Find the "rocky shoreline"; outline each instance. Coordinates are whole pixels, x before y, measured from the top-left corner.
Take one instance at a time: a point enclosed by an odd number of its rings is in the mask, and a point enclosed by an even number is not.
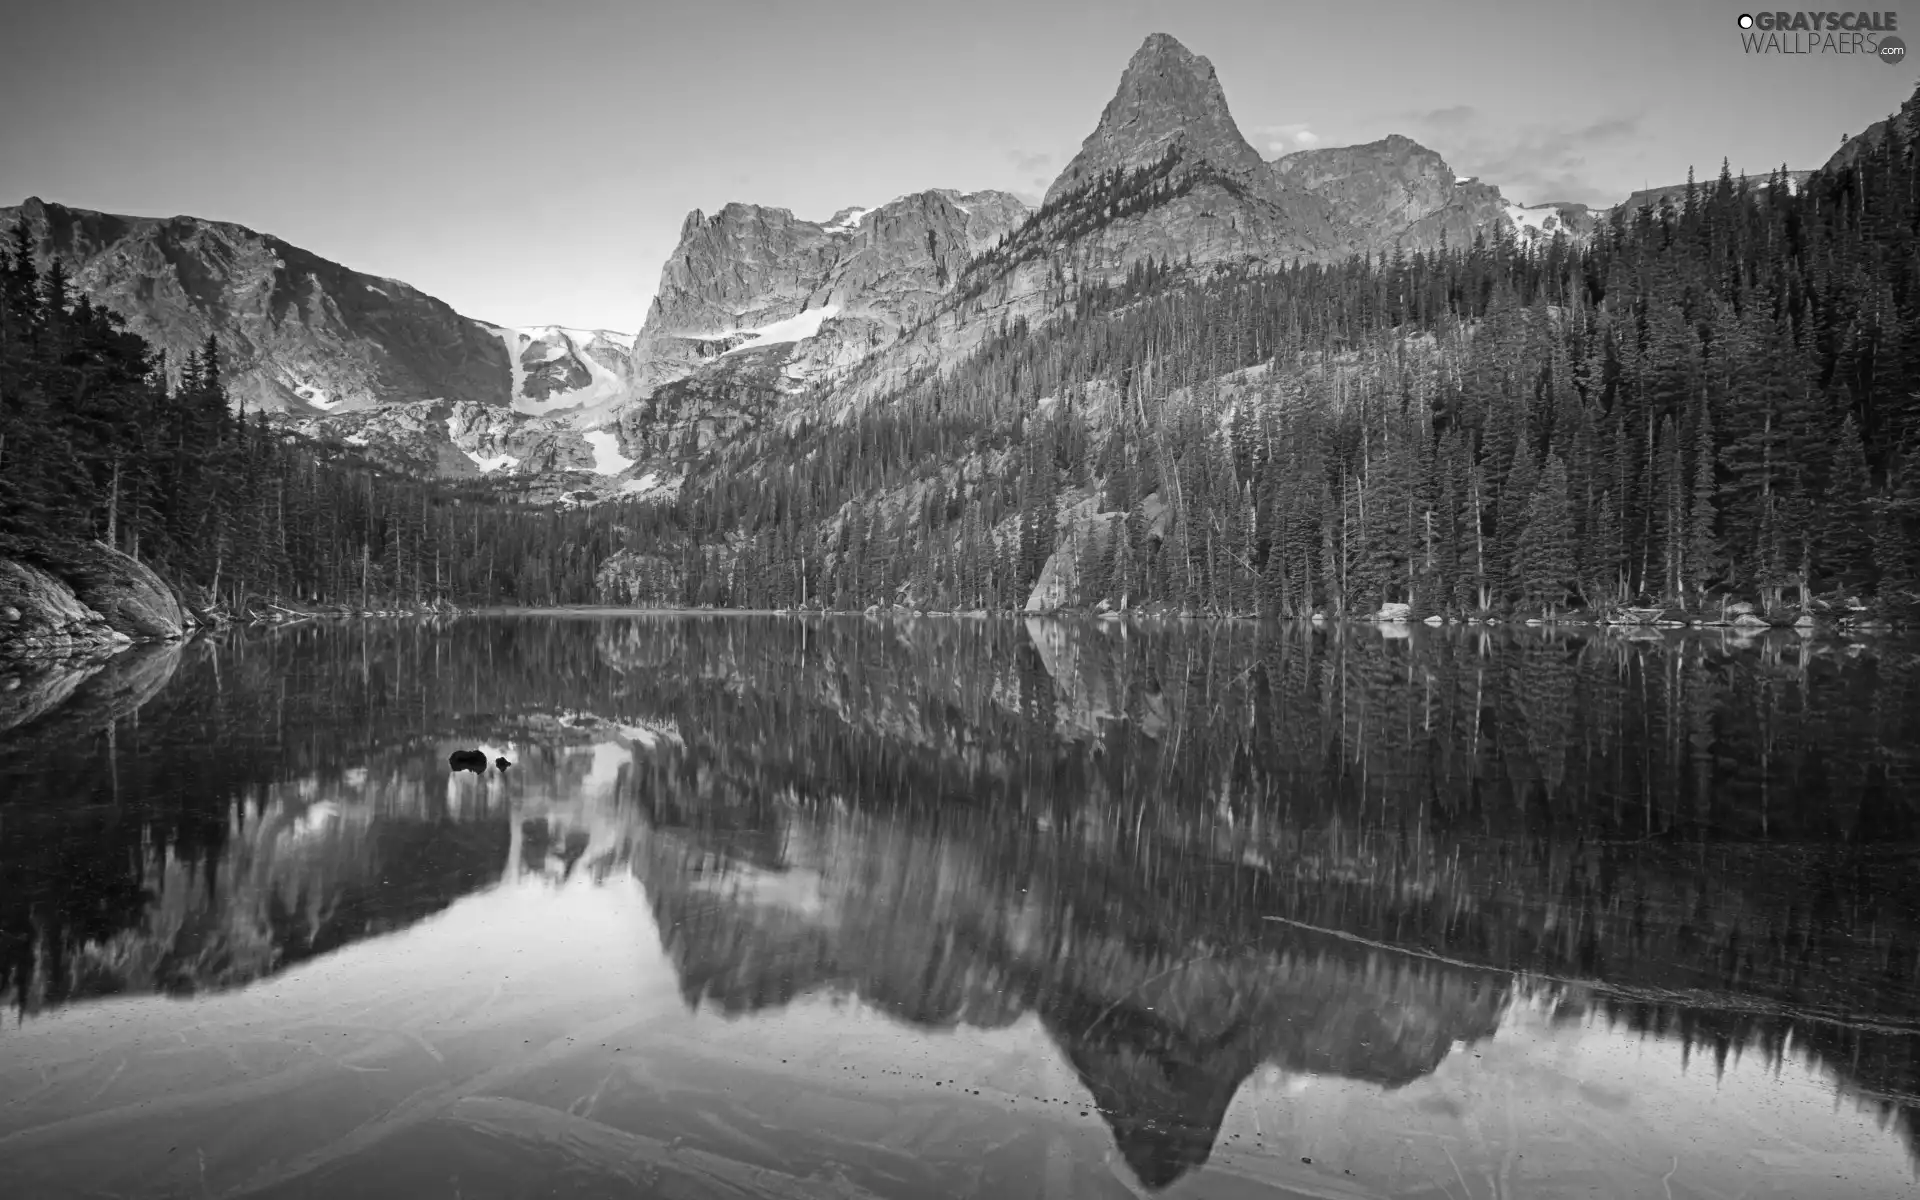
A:
[[[96,541],[34,556],[36,561],[0,557],[0,658],[40,658],[112,653],[136,642],[179,640],[206,621],[184,602],[173,586],[146,564]]]

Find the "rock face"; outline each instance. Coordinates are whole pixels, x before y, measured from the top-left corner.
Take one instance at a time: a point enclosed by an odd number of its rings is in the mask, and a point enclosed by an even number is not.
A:
[[[1524,207],[1502,197],[1497,187],[1457,176],[1440,154],[1397,133],[1365,145],[1297,151],[1274,161],[1270,169],[1283,183],[1327,199],[1347,227],[1352,246],[1367,250],[1432,250],[1444,244],[1458,248],[1471,245],[1475,237],[1504,227],[1521,243],[1550,239],[1558,231],[1578,240],[1594,225],[1586,205],[1558,203]]]
[[[452,478],[546,477],[556,482],[612,481],[633,464],[617,427],[607,429],[581,428],[581,414],[561,413],[548,417],[529,417],[498,407],[469,402],[428,401],[320,418],[291,420],[290,427],[310,436],[336,438],[395,470]]]
[[[186,613],[170,585],[146,565],[126,554],[95,542],[64,552],[58,570],[81,604],[100,614],[115,631],[135,640],[170,640],[182,637],[186,630]]]
[[[50,574],[35,567],[7,559],[0,559],[0,657],[52,656],[110,650],[131,640],[129,636],[115,629],[102,614],[82,603],[71,588]]]
[[[873,210],[845,209],[825,222],[806,221],[783,209],[733,203],[710,217],[697,210],[684,221],[678,247],[663,269],[653,305],[632,350],[630,370],[633,394],[644,401],[661,387],[733,352],[805,340],[809,345],[790,369],[796,379],[823,375],[855,363],[925,316],[951,287],[968,260],[1017,226],[1027,215],[1026,205],[1006,193],[933,190],[903,197]]]
[[[67,266],[78,289],[125,318],[129,329],[165,350],[176,364],[214,335],[230,359],[224,366],[230,394],[251,410],[324,411],[433,398],[506,404],[511,380],[506,348],[493,328],[458,314],[443,302],[396,280],[367,276],[282,241],[238,225],[183,216],[164,219],[93,212],[32,199],[17,207],[0,209],[0,228],[25,219],[41,265],[56,256]]]
[[[1853,164],[1865,150],[1879,147],[1886,139],[1889,129],[1896,126],[1903,137],[1911,144],[1920,114],[1920,91],[1903,102],[1900,108],[1887,118],[1870,125],[1859,134],[1847,139],[1840,148],[1822,167],[1822,173],[1836,173]],[[1795,174],[1805,176],[1812,172],[1800,172]]]
[[[1438,153],[1398,134],[1365,145],[1300,150],[1273,161],[1270,171],[1284,185],[1318,194],[1334,205],[1348,224],[1373,235],[1373,240],[1392,237],[1454,200],[1456,175]]]
[[[1227,107],[1224,92],[1209,60],[1195,55],[1168,34],[1151,34],[1125,67],[1117,91],[1080,150],[1049,188],[1044,202],[1051,205],[1103,173],[1153,164],[1171,149],[1183,162],[1209,167],[1254,193],[1267,193],[1265,164],[1240,132]]]
[[[1103,560],[1111,551],[1111,540],[1124,526],[1125,514],[1116,512],[1097,512],[1097,501],[1089,499],[1061,514],[1056,548],[1048,557],[1024,606],[1027,612],[1049,612],[1081,603],[1081,578],[1083,563]]]

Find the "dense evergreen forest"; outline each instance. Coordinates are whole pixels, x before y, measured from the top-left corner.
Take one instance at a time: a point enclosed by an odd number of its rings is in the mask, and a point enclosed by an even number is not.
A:
[[[1005,323],[974,355],[922,375],[843,420],[770,420],[679,464],[687,479],[673,500],[552,509],[385,472],[347,445],[304,440],[227,405],[214,345],[173,367],[73,289],[58,261],[39,270],[16,230],[0,290],[0,554],[47,558],[63,540],[98,538],[151,562],[213,607],[321,601],[370,608],[492,602],[1000,610],[1042,604],[1233,614],[1355,614],[1407,602],[1413,615],[1550,614],[1653,604],[1702,611],[1735,597],[1780,617],[1811,609],[1909,619],[1920,612],[1920,212],[1911,146],[1897,120],[1850,165],[1794,188],[1785,175],[1688,185],[1676,202],[1612,214],[1590,239],[1518,245],[1504,232],[1468,246],[1255,270],[1143,261],[1124,280],[1078,285],[1059,263],[1051,319]],[[1165,199],[1177,163],[1093,178],[969,266],[958,304],[1045,248],[1035,240],[1046,221],[1087,232]]]
[[[656,604],[1022,607],[1057,548],[1077,559],[1060,604],[1158,606],[1205,613],[1354,613],[1406,601],[1417,615],[1592,610],[1639,603],[1704,608],[1729,595],[1780,613],[1857,599],[1891,617],[1911,617],[1919,600],[1920,283],[1912,151],[1896,121],[1886,138],[1847,169],[1794,189],[1785,175],[1688,185],[1678,203],[1613,214],[1588,243],[1519,246],[1503,235],[1462,248],[1204,277],[1179,264],[1142,263],[1125,282],[1061,293],[1065,315],[1034,328],[1014,322],[975,356],[834,427],[783,427],[722,450],[683,497],[672,525],[705,551],[637,556],[610,598]],[[1108,215],[1132,211],[1126,187],[1159,188],[1161,171],[1090,181]]]
[[[613,548],[608,513],[546,509],[497,502],[478,488],[459,489],[395,476],[359,458],[350,447],[294,437],[269,425],[264,413],[235,413],[222,386],[219,349],[212,342],[173,369],[109,312],[77,294],[59,260],[37,270],[24,224],[13,232],[0,273],[0,555],[58,567],[66,547],[99,539],[150,564],[205,609],[237,614],[256,604],[328,604],[375,610],[441,604],[562,603],[589,595],[596,565]]]

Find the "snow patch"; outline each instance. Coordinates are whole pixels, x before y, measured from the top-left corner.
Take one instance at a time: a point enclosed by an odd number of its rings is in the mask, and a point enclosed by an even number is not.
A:
[[[1533,208],[1523,207],[1510,200],[1504,200],[1504,214],[1513,225],[1517,237],[1524,241],[1531,237],[1548,238],[1562,225],[1558,209],[1550,205]]]
[[[633,335],[577,330],[556,326],[516,329],[490,327],[507,348],[512,372],[511,408],[514,412],[532,416],[545,416],[563,409],[584,409],[626,398],[629,390],[620,377],[585,351],[585,347],[600,335],[630,350]],[[526,394],[527,372],[522,360],[523,353],[535,341],[547,342],[546,362],[550,362],[567,355],[569,345],[578,352],[575,359],[588,371],[591,382],[575,390],[550,393],[547,398],[536,400]]]
[[[832,220],[824,226],[829,232],[853,232],[859,225],[865,216],[873,210],[855,207],[845,211],[837,220]]]
[[[521,347],[520,340],[523,335],[514,330],[500,327],[489,327],[501,340],[508,355],[511,381],[509,396],[510,406],[518,412],[523,401],[526,372],[520,360]]]
[[[605,431],[591,431],[582,435],[592,448],[595,460],[592,470],[599,475],[614,475],[634,465],[635,460],[624,457],[620,452],[617,436]]]
[[[345,443],[350,445],[362,447],[369,445],[369,440],[365,435],[359,434],[354,434],[344,438]]]
[[[474,451],[464,449],[463,453],[484,473],[490,473],[495,470],[504,468],[510,471],[517,466],[519,460],[511,455],[502,454],[492,457],[485,457]]]
[[[522,327],[513,331],[534,340],[563,339],[570,341],[579,349],[584,349],[600,341],[609,342],[631,350],[636,335],[606,330],[586,330],[550,325],[534,327]]]
[[[322,408],[330,408],[339,403],[338,399],[332,397],[328,391],[309,385],[297,385],[293,390],[296,396],[307,403]]]
[[[669,497],[676,491],[680,483],[679,479],[664,479],[657,472],[649,471],[638,478],[626,481],[620,487],[618,493],[621,497],[631,499],[643,499],[651,497]]]
[[[724,353],[721,357],[775,344],[798,342],[817,335],[822,324],[838,315],[839,306],[827,305],[820,308],[801,312],[795,316],[781,320],[755,330],[741,331],[750,334],[749,340]]]

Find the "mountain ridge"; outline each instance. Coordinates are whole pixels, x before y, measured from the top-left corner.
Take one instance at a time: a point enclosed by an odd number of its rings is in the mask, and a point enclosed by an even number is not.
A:
[[[1585,237],[1613,211],[1572,204],[1517,205],[1492,184],[1456,175],[1440,153],[1400,133],[1349,147],[1315,147],[1264,160],[1238,129],[1213,64],[1166,33],[1153,33],[1127,62],[1095,126],[1034,207],[1008,192],[926,188],[873,207],[845,206],[821,222],[741,200],[687,214],[641,327],[630,335],[543,325],[514,329],[470,317],[401,281],[365,274],[236,223],[102,213],[31,199],[0,214],[27,221],[39,261],[62,257],[82,292],[118,312],[176,363],[215,335],[228,356],[229,391],[242,407],[284,413],[312,430],[406,426],[410,447],[396,457],[436,474],[524,474],[616,460],[591,454],[582,434],[612,430],[619,458],[660,435],[642,415],[662,388],[698,376],[712,378],[697,390],[722,399],[740,358],[762,359],[778,394],[828,400],[840,412],[884,396],[912,374],[969,352],[1004,322],[1049,320],[1066,288],[1123,278],[1144,261],[1257,267],[1451,246],[1507,232],[1522,244]],[[445,414],[485,413],[489,436],[428,446]],[[714,402],[691,410],[669,403],[687,428],[716,427]],[[432,421],[384,421],[376,413],[402,405],[431,405]],[[1677,193],[1671,188],[1635,193],[1619,208]],[[580,445],[553,454],[535,447],[557,437]]]

